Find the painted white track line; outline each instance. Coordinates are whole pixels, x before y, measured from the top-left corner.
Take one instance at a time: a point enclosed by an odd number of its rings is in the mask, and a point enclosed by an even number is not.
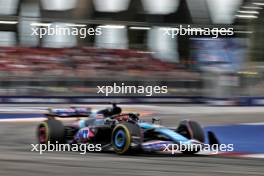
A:
[[[240,157],[251,158],[264,158],[264,153],[260,153],[262,154],[249,154],[243,155]]]

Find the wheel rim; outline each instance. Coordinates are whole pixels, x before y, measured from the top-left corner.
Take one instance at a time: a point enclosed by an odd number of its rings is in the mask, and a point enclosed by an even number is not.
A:
[[[39,128],[39,141],[41,144],[46,143],[47,136],[47,132],[46,127],[42,126],[40,127]]]
[[[126,136],[124,131],[122,130],[118,130],[115,135],[114,141],[114,145],[115,144],[117,148],[123,148],[121,147],[125,146],[126,140]]]

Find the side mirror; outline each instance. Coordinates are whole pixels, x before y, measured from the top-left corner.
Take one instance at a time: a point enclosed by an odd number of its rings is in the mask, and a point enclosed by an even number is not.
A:
[[[160,124],[160,120],[159,118],[152,118],[152,124],[156,124],[156,122],[159,122],[158,124]]]

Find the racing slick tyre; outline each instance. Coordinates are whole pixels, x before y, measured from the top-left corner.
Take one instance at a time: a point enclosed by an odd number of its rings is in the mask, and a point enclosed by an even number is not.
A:
[[[195,121],[185,120],[181,122],[180,123],[176,131],[177,132],[182,135],[189,139],[193,139],[197,140],[202,143],[206,142],[205,141],[205,138],[203,129],[200,125],[200,124]],[[195,149],[197,150],[188,150],[182,152],[184,153],[193,154],[199,152],[199,149]]]
[[[189,139],[195,139],[203,143],[205,140],[204,132],[202,126],[201,128],[200,124],[195,121],[185,120],[181,122],[180,123],[176,131],[182,135]]]
[[[114,128],[112,133],[111,142],[115,152],[118,154],[126,154],[131,152],[132,150],[132,149],[136,149],[139,145],[140,147],[141,139],[141,135],[140,128],[137,124],[129,123],[122,123],[124,124],[119,124]],[[132,147],[131,145],[132,143],[136,145]]]
[[[64,143],[64,126],[60,121],[53,119],[49,119],[49,120],[42,122],[38,127],[37,132],[37,136],[40,144],[47,144],[48,142],[48,140],[51,144],[60,143]]]

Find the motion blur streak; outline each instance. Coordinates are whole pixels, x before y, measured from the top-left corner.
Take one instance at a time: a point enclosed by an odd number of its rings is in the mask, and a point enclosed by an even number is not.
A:
[[[5,95],[68,95],[73,96],[96,95],[97,82],[122,80],[131,81],[135,84],[147,83],[146,80],[151,80],[153,84],[167,85],[169,90],[167,95],[202,96],[231,99],[242,96],[262,96],[264,93],[262,88],[264,79],[263,72],[263,58],[264,54],[263,45],[263,1],[225,0],[197,0],[198,4],[192,0],[161,0],[154,2],[147,0],[110,0],[106,2],[99,0],[78,0],[34,1],[30,0],[20,1],[13,0],[7,1],[0,0],[0,61],[0,94]],[[102,27],[102,34],[88,37],[76,36],[45,36],[41,39],[36,36],[31,36],[31,27],[37,24],[36,29],[52,24],[67,28],[74,27],[68,24],[74,24],[78,27],[95,28]],[[175,38],[165,35],[158,29],[169,28],[178,28],[179,26],[186,27],[215,29],[234,29],[234,35],[230,36],[223,34],[217,33],[218,39],[212,39],[213,35],[174,36]]]

